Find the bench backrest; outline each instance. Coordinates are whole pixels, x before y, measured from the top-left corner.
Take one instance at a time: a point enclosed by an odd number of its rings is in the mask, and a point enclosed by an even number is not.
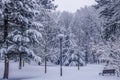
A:
[[[104,72],[102,73],[115,73],[115,69],[106,69],[102,71]]]

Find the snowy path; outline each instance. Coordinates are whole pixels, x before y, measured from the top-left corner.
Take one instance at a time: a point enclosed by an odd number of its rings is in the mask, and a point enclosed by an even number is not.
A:
[[[60,77],[59,72],[59,66],[52,66],[48,67],[48,73],[46,74],[44,74],[44,67],[42,66],[40,66],[26,65],[22,70],[18,70],[18,63],[11,63],[10,66],[10,71],[9,80],[120,80],[120,78],[119,78],[115,76],[108,76],[110,75],[104,76],[100,76],[98,75],[101,71],[103,67],[102,65],[90,65],[83,67],[82,66],[78,72],[77,67],[63,67],[63,75],[64,76]],[[3,63],[0,63],[0,80],[2,80],[3,72]]]

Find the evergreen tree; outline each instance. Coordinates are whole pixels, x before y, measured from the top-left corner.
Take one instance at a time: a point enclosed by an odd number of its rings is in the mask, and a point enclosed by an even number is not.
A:
[[[106,20],[103,26],[104,26],[105,30],[104,28],[104,35],[107,40],[110,39],[114,40],[114,39],[118,38],[120,33],[119,32],[120,29],[119,28],[120,22],[119,24],[120,18],[119,20],[120,14],[120,13],[119,9],[120,5],[119,6],[120,2],[119,0],[97,0],[98,4],[97,7],[99,8],[101,17],[102,17]]]
[[[120,76],[120,69],[119,64],[118,60],[119,61],[118,57],[120,53],[119,54],[119,49],[117,44],[119,44],[119,40],[120,36],[119,37],[120,31],[120,7],[119,9],[120,5],[120,0],[105,0],[105,2],[102,1],[104,0],[98,0],[97,2],[99,3],[96,5],[97,7],[100,11],[100,13],[101,17],[105,19],[104,26],[103,24],[104,30],[104,38],[108,41],[107,43],[109,44],[107,44],[109,47],[109,52],[108,57],[110,58],[111,64],[117,66],[117,70],[119,73]]]
[[[39,44],[40,42],[40,38],[42,38],[42,36],[40,32],[40,27],[42,27],[41,21],[37,22],[36,21],[36,16],[43,14],[43,12],[47,10],[44,10],[49,8],[47,8],[42,7],[46,4],[50,4],[48,3],[42,4],[41,0],[4,0],[0,1],[0,15],[2,24],[1,25],[0,29],[4,30],[3,33],[4,33],[3,37],[5,37],[0,40],[4,42],[1,48],[1,54],[5,54],[8,56],[5,59],[9,57],[9,58],[12,57],[12,58],[14,57],[9,55],[17,55],[21,58],[18,59],[20,60],[19,67],[21,70],[21,66],[22,58],[28,57],[26,56],[30,55],[28,56],[33,56],[33,58],[35,58],[37,57],[31,49],[30,45],[35,45],[36,43]],[[53,6],[53,4],[48,5],[51,6]],[[7,77],[9,76],[5,77],[3,78],[9,78]],[[43,17],[45,15],[41,16]],[[3,50],[4,48],[4,52]],[[8,75],[8,72],[7,73]]]

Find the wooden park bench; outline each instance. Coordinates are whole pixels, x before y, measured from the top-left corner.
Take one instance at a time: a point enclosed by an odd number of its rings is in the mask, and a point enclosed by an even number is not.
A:
[[[115,75],[116,71],[115,69],[105,69],[102,71],[103,72],[98,74],[104,76],[106,74],[108,74],[113,75],[111,74]]]

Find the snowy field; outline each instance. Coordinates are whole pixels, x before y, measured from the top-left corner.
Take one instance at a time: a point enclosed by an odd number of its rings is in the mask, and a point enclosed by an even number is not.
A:
[[[120,80],[120,78],[119,78],[116,76],[108,76],[110,75],[103,76],[99,76],[99,74],[103,68],[103,66],[101,65],[94,65],[96,64],[88,65],[83,67],[82,66],[78,72],[77,67],[63,67],[63,75],[64,76],[60,77],[59,72],[59,66],[50,66],[49,65],[47,74],[44,74],[44,66],[31,65],[26,64],[24,68],[22,70],[18,70],[18,63],[10,62],[10,69],[9,80]],[[0,62],[0,80],[2,80],[3,74],[3,66],[4,68],[3,64],[4,66],[3,62]]]

